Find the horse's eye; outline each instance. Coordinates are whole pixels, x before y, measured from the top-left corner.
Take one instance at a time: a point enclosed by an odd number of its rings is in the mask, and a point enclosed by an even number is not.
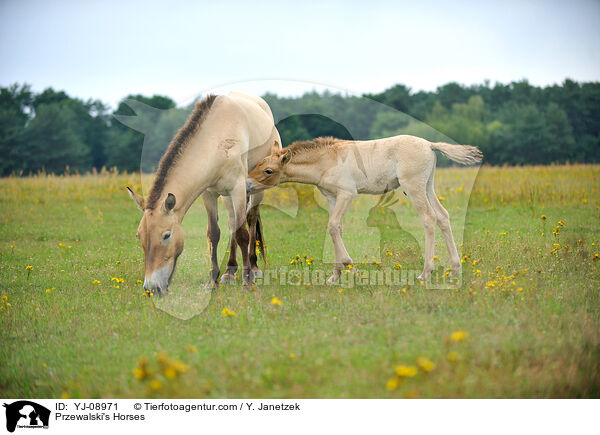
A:
[[[264,172],[266,173],[264,174],[270,175],[274,172],[270,169],[266,169]]]
[[[164,233],[162,237],[162,240],[165,241],[169,239],[171,235],[171,233],[172,232],[168,231]]]

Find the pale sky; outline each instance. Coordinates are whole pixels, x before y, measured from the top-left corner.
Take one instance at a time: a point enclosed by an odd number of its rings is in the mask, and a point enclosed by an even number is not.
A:
[[[180,103],[215,88],[230,89],[249,88],[235,83],[260,80],[250,87],[257,95],[269,91],[284,95],[296,95],[320,84],[354,93],[379,92],[397,83],[403,83],[415,90],[430,90],[451,81],[467,84],[480,83],[484,80],[508,82],[525,78],[537,85],[561,83],[566,77],[581,81],[600,81],[600,1],[507,1],[487,2],[445,1],[327,1],[286,3],[282,1],[221,2],[143,1],[0,0],[0,86],[28,82],[36,92],[50,86],[81,98],[98,98],[114,106],[121,98],[131,93],[168,95]]]

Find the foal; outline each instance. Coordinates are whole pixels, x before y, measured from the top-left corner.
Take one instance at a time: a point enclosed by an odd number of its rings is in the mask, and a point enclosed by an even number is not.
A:
[[[435,149],[456,162],[463,164],[476,164],[482,160],[482,154],[477,147],[442,143],[433,143],[421,138],[407,135],[367,141],[350,141],[331,138],[318,138],[311,141],[296,142],[281,151],[277,151],[260,161],[248,175],[247,191],[253,193],[259,192],[284,182],[297,182],[315,185],[328,200],[330,214],[328,229],[333,241],[335,256],[334,274],[328,279],[328,284],[337,281],[344,266],[353,263],[342,241],[342,219],[357,193],[383,194],[402,186],[417,210],[425,230],[424,270],[417,278],[426,282],[433,270],[435,223],[442,230],[449,255],[453,276],[459,272],[461,265],[453,237],[447,210],[441,205],[434,191],[434,173],[436,165]]]

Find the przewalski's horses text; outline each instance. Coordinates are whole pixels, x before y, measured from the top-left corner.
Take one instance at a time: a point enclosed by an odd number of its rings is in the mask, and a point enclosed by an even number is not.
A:
[[[424,139],[407,135],[388,138],[365,141],[351,141],[328,138],[320,138],[310,141],[297,142],[282,150],[274,153],[257,164],[248,176],[247,190],[255,194],[283,182],[296,182],[316,185],[328,201],[330,212],[328,230],[333,240],[335,255],[334,274],[329,278],[328,283],[336,282],[344,266],[353,263],[342,241],[342,219],[357,194],[383,194],[402,186],[416,208],[425,230],[424,269],[418,278],[424,281],[429,278],[433,269],[435,223],[439,226],[444,235],[453,274],[458,273],[461,265],[452,233],[448,213],[438,200],[434,190],[434,173],[436,165],[435,149],[457,163],[474,164],[481,162],[482,154],[476,147],[465,145],[453,145],[445,143],[432,143]]]
[[[253,284],[255,274],[260,273],[256,261],[256,243],[262,244],[262,232],[258,207],[265,193],[251,194],[247,209],[245,180],[249,169],[253,168],[261,159],[280,150],[280,138],[274,124],[272,113],[266,102],[260,98],[239,93],[231,93],[223,96],[208,96],[199,102],[184,125],[175,136],[160,161],[155,179],[147,197],[143,198],[128,188],[129,193],[143,213],[137,233],[145,254],[145,273],[144,288],[153,292],[166,292],[173,275],[177,259],[183,250],[184,238],[181,223],[186,213],[195,200],[201,195],[208,215],[208,234],[212,267],[209,286],[217,287],[220,273],[217,254],[217,246],[220,238],[217,201],[219,195],[223,196],[229,219],[228,223],[231,236],[229,258],[226,271],[221,278],[222,283],[235,282],[235,274],[237,270],[236,245],[240,247],[243,259],[243,275],[244,285]],[[250,235],[245,226],[246,217],[250,228]],[[264,245],[260,248],[264,256]]]

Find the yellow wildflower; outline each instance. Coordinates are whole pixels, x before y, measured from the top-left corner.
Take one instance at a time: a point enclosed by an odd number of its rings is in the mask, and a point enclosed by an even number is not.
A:
[[[396,375],[400,377],[413,377],[417,374],[417,370],[418,371],[416,367],[412,366],[398,365],[395,370],[396,371]]]
[[[222,315],[225,317],[232,316],[236,316],[236,312],[231,310],[227,308],[224,308],[222,311]]]
[[[94,279],[93,282],[94,285],[96,285],[100,284],[100,281],[96,279]]]
[[[447,359],[450,361],[457,361],[458,359],[458,353],[454,351],[452,351],[447,354]]]
[[[192,345],[188,345],[186,348],[187,351],[191,353],[197,353],[197,349],[196,346]]]
[[[431,360],[426,357],[420,356],[417,360],[417,364],[419,368],[425,372],[430,372],[435,369],[436,365]]]
[[[162,387],[162,383],[158,380],[155,379],[151,381],[150,384],[151,389],[156,390],[160,390]]]
[[[189,370],[189,366],[182,362],[178,361],[174,361],[170,364],[172,364],[172,368],[178,373],[184,373],[188,371]]]
[[[33,270],[33,266],[31,265],[27,265],[26,267],[26,271],[27,269],[28,271]]]
[[[295,359],[296,357],[296,355],[294,353],[290,353],[289,356],[290,359]]]
[[[396,390],[397,389],[399,385],[399,381],[398,378],[394,377],[394,378],[389,379],[386,384],[386,389],[390,391]]]
[[[457,342],[467,339],[469,335],[469,333],[465,331],[464,331],[461,330],[453,332],[450,336],[450,341]]]
[[[134,377],[139,380],[142,380],[145,376],[145,371],[140,367],[135,367],[133,371]]]
[[[273,297],[271,301],[271,304],[275,305],[280,306],[282,305],[282,301],[277,298],[278,297]]]

